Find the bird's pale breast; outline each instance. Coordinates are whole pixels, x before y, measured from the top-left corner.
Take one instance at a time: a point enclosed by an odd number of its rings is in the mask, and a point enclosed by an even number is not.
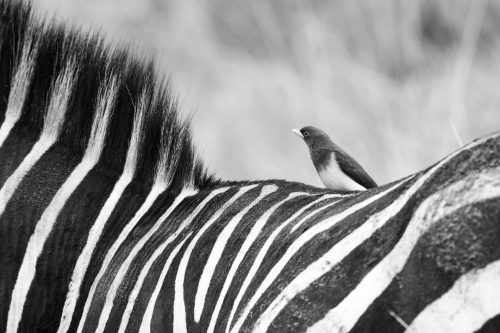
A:
[[[319,176],[324,185],[328,188],[337,190],[350,191],[361,191],[367,189],[353,180],[342,171],[339,166],[334,156],[334,153],[332,153],[329,163],[326,163],[324,168],[318,171]]]

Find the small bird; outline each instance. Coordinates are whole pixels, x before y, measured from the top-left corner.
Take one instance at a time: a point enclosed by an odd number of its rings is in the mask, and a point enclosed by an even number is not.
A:
[[[292,131],[304,140],[308,147],[310,152],[311,158],[321,180],[325,187],[333,190],[350,191],[359,191],[377,187],[376,183],[356,161],[342,149],[332,141],[325,132],[310,125],[299,130],[294,128]]]

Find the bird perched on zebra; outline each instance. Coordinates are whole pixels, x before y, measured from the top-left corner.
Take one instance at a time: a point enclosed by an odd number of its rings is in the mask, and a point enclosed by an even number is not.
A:
[[[358,162],[332,141],[326,133],[320,129],[311,126],[307,126],[299,130],[295,129],[291,130],[305,141],[309,149],[312,161],[323,184],[329,189],[345,191],[359,191],[369,189],[377,186],[376,182],[371,178]]]

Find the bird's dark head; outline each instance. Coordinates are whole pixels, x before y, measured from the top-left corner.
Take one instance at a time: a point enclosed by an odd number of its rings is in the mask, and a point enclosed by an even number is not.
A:
[[[303,139],[310,149],[321,146],[324,143],[331,142],[329,136],[322,130],[312,126],[306,126],[299,130],[295,129],[292,130],[294,133]]]

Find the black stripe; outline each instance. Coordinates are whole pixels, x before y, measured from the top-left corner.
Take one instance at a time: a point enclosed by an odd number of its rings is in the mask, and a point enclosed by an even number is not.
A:
[[[246,322],[250,326],[250,322],[256,319],[270,304],[287,285],[294,278],[310,264],[319,258],[333,246],[347,236],[354,230],[365,222],[370,215],[367,213],[381,210],[391,203],[394,198],[398,197],[405,186],[401,186],[399,189],[364,207],[340,221],[331,228],[315,237],[301,248],[290,260],[285,266],[280,274],[256,304],[250,314]],[[291,244],[306,230],[318,223],[330,217],[341,213],[347,209],[367,199],[366,194],[360,196],[344,198],[331,208],[315,215],[313,219],[310,219],[294,233],[290,235],[285,234],[282,238],[278,238],[274,245],[270,248],[269,253],[264,260],[265,264],[259,271],[259,276],[250,286],[252,292],[256,290],[269,271],[281,258]],[[278,314],[272,327],[279,327],[283,330],[291,329],[291,323],[295,328],[306,327],[309,322],[306,315],[302,318],[296,318],[296,305],[292,303],[287,310],[283,320]],[[328,286],[322,286],[325,290],[322,298],[316,298],[319,307],[316,311],[314,318],[326,311],[331,304],[337,303],[340,299],[336,296],[331,295]],[[346,291],[355,284],[356,279],[348,275],[360,264],[350,268],[351,263],[358,261],[355,253],[347,257],[345,267],[338,272],[346,271],[344,276],[348,276],[347,282],[343,280],[339,288]],[[374,257],[368,257],[366,265],[372,264],[370,260],[374,261],[382,255],[366,251]],[[356,273],[362,275],[366,272],[362,270]],[[292,313],[287,313],[291,309],[295,309]],[[308,294],[307,288],[303,293]],[[361,268],[365,266],[361,262]],[[323,283],[321,278],[319,284]],[[392,236],[397,237],[397,235],[387,235]],[[366,246],[370,247],[370,242]]]
[[[7,105],[11,82],[14,73],[14,69],[17,65],[16,58],[21,52],[23,37],[31,10],[29,7],[23,6],[20,2],[12,1],[0,1],[0,90],[0,124],[4,121],[5,113]]]
[[[475,331],[475,333],[496,333],[500,332],[500,315],[497,315],[487,321],[479,330]]]
[[[127,332],[137,332],[140,326],[141,321],[151,296],[157,283],[163,284],[164,281],[157,281],[166,261],[173,250],[187,235],[187,233],[197,229],[214,214],[217,212],[216,208],[219,207],[229,200],[235,193],[237,189],[231,189],[212,198],[209,203],[197,215],[192,222],[164,252],[154,263],[142,287],[137,300],[134,306],[130,320],[127,327]],[[199,199],[206,197],[209,193],[205,192],[197,195],[195,199],[198,204],[187,206],[181,203],[174,216],[165,223],[165,228],[155,234],[138,256],[138,258],[143,258],[143,263],[139,264],[142,267],[159,245],[163,242],[178,229],[179,225],[187,218],[201,201]],[[159,299],[158,303],[163,304],[169,300]],[[182,249],[177,256],[181,256],[183,251]],[[118,315],[115,320],[119,323]],[[184,250],[188,245],[188,243],[184,245]],[[131,294],[128,291],[127,295]],[[173,282],[171,282],[173,289]]]
[[[342,261],[300,293],[283,309],[273,322],[272,327],[279,331],[292,330],[304,330],[325,316],[328,311],[336,306],[353,290],[372,268],[380,262],[393,248],[400,238],[407,226],[408,218],[411,214],[411,209],[407,208],[401,210],[383,226],[346,256]],[[286,273],[280,277],[274,288],[278,291],[286,287],[289,282],[309,265],[320,257],[366,222],[365,219],[387,207],[396,198],[403,193],[400,188],[359,211],[349,216],[327,231],[316,237],[292,258],[291,262],[285,267]],[[302,265],[303,258],[309,258]],[[373,207],[377,207],[377,211],[373,211]],[[372,214],[366,214],[369,210]]]
[[[135,244],[139,241],[141,237],[146,231],[138,225],[131,232],[119,247],[118,250],[107,267],[103,276],[98,282],[94,297],[91,301],[91,306],[85,320],[84,331],[91,332],[96,329],[101,311],[105,301],[107,292],[117,273],[123,262],[129,254]],[[157,198],[151,207],[141,219],[140,223],[150,226],[155,222],[162,213],[162,208],[170,206],[175,198],[171,193],[166,192]],[[110,248],[117,239],[123,228],[122,228],[111,238],[106,238]],[[124,222],[124,226],[130,222],[130,219]],[[107,253],[102,253],[103,261]],[[93,283],[89,280],[89,285]],[[98,273],[100,267],[96,272]]]
[[[0,167],[0,189],[8,178],[19,166],[28,153],[29,153],[38,139],[38,133],[35,133],[21,126],[15,126],[11,131],[9,135],[0,149]]]
[[[37,222],[59,188],[79,161],[69,157],[66,150],[60,145],[56,145],[46,153],[26,176],[20,184],[5,209],[4,213],[0,218],[0,267],[2,267],[0,290],[1,299],[0,304],[0,329],[6,326],[7,311],[10,303],[12,291],[23,259],[28,241],[34,230]],[[54,170],[59,170],[55,174]]]
[[[112,213],[108,219],[97,244],[82,284],[80,291],[80,296],[76,304],[70,327],[70,332],[76,331],[82,314],[84,304],[88,295],[91,286],[101,267],[103,261],[107,252],[121,231],[134,215],[143,203],[147,196],[151,188],[145,186],[140,182],[133,180],[124,191]]]
[[[1,49],[2,60],[0,71],[7,73],[0,81],[0,92],[3,100],[0,109],[3,117],[14,65],[20,58],[22,41],[29,36],[37,42],[38,48],[36,55],[33,77],[18,126],[31,132],[36,136],[41,132],[54,83],[68,64],[76,74],[69,104],[65,113],[63,131],[59,140],[68,147],[73,155],[81,155],[86,148],[90,133],[90,129],[96,110],[98,92],[107,86],[110,77],[117,77],[120,90],[115,102],[111,126],[108,126],[107,141],[102,159],[109,169],[119,172],[123,167],[131,133],[132,125],[135,120],[133,115],[141,95],[146,91],[147,95],[144,111],[146,120],[143,127],[137,171],[137,176],[147,182],[153,181],[158,164],[164,164],[168,173],[175,175],[174,187],[176,191],[192,180],[196,185],[205,186],[213,183],[213,178],[206,173],[202,163],[197,157],[191,141],[189,125],[179,117],[175,98],[169,88],[167,80],[155,75],[155,67],[153,61],[140,61],[123,49],[113,48],[105,44],[99,36],[83,34],[52,22],[45,25],[27,17],[31,7],[29,3],[13,4],[9,1],[3,0],[0,6],[3,19],[0,23],[0,33],[5,43]],[[27,21],[30,29],[24,28]]]
[[[205,233],[198,241],[197,246],[193,249],[192,256],[189,260],[184,281],[185,289],[185,299],[187,327],[208,327],[209,319],[207,316],[203,316],[198,326],[194,321],[193,313],[194,309],[194,301],[197,289],[199,279],[219,234],[224,229],[234,216],[250,205],[261,193],[262,188],[260,186],[247,192],[241,196],[230,206],[226,210],[219,218]],[[240,245],[243,239],[236,240],[239,244],[232,244],[233,248],[231,248],[231,237],[226,244],[226,249],[222,254],[219,262],[214,272],[220,277],[225,277]],[[207,299],[205,305],[209,312],[214,309],[218,294],[222,288],[223,278],[217,280],[213,280],[207,292],[212,296]],[[252,213],[248,212],[243,216],[239,225],[245,225],[245,219]],[[200,225],[197,230],[201,229],[202,225]],[[174,280],[169,281],[173,284]]]
[[[459,277],[476,268],[481,268],[493,261],[500,259],[500,250],[498,246],[498,240],[500,236],[500,226],[497,221],[500,214],[500,200],[496,199],[467,206],[440,220],[423,235],[416,245],[402,271],[376,301],[372,304],[354,327],[353,332],[365,332],[369,329],[380,330],[385,329],[396,332],[401,331],[401,326],[387,311],[391,310],[407,323],[411,323],[416,316],[429,304],[448,291]]]
[[[167,219],[162,224],[163,228],[160,228],[144,245],[142,249],[132,261],[129,269],[120,285],[120,293],[116,296],[114,305],[106,325],[106,332],[113,332],[117,329],[131,293],[142,269],[157,248],[170,236],[177,231],[179,227],[189,215],[206,197],[210,193],[204,192],[197,195],[189,197],[183,200]],[[134,246],[147,234],[164,212],[159,210],[158,215],[152,216],[148,219],[141,221],[133,231],[131,236],[124,245],[126,248],[127,256]],[[207,220],[207,209],[209,213],[211,208],[206,208],[201,211],[193,222]],[[225,194],[222,194],[211,200],[212,204]],[[176,246],[169,246],[170,252]],[[179,244],[178,240],[172,244]],[[114,260],[111,265],[116,265]],[[190,230],[189,226],[186,230]],[[152,289],[148,294],[152,293]]]
[[[20,331],[29,331],[36,328],[37,332],[53,332],[57,330],[73,269],[77,259],[87,240],[87,236],[104,203],[109,195],[117,179],[116,175],[110,174],[106,168],[99,166],[90,172],[68,199],[63,209],[59,215],[52,231],[44,246],[44,250],[39,259],[36,266],[36,274],[27,297],[22,320],[19,327]]]

